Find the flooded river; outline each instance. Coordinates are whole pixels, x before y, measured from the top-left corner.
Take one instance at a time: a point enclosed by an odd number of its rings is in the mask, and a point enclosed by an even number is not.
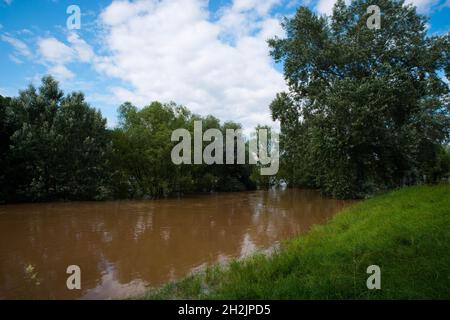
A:
[[[280,241],[305,232],[314,224],[323,223],[350,202],[323,198],[316,191],[292,189],[279,190],[215,194],[189,196],[184,198],[142,201],[81,202],[38,204],[24,204],[0,206],[0,299],[96,299],[123,298],[143,293],[147,287],[158,286],[172,280],[178,279],[209,264],[225,262],[234,257],[243,257],[254,252],[272,247]],[[81,269],[81,290],[68,290],[66,284],[67,277],[66,270],[69,265],[78,265]]]

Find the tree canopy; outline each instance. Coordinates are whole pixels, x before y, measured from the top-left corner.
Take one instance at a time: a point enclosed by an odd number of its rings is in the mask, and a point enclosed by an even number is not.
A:
[[[18,201],[29,200],[36,201],[58,199],[94,199],[100,196],[107,183],[108,150],[110,146],[106,124],[100,112],[90,107],[85,101],[82,93],[75,93],[65,96],[54,79],[50,77],[43,77],[41,86],[37,89],[32,86],[21,92],[17,98],[1,99],[2,115],[1,120],[2,132],[5,136],[2,140],[2,200]]]
[[[171,134],[176,129],[184,128],[193,134],[195,120],[202,120],[203,130],[215,128],[225,135],[226,128],[238,129],[240,125],[233,122],[220,123],[220,120],[210,115],[203,117],[191,113],[186,107],[170,103],[153,102],[140,110],[128,102],[118,107],[119,123],[115,129],[108,129],[100,112],[87,104],[81,91],[64,95],[53,77],[44,77],[39,88],[31,86],[20,92],[18,97],[10,98],[0,97],[0,202],[68,200],[94,200],[114,198],[156,198],[173,194],[181,194],[189,192],[238,191],[257,188],[251,177],[255,168],[247,164],[239,165],[175,165],[171,159],[171,150],[176,143],[171,141]],[[203,148],[209,143],[203,141]]]
[[[13,98],[0,97],[0,201],[39,201],[60,199],[151,198],[190,192],[237,191],[272,186],[283,178],[289,185],[319,188],[326,194],[341,198],[355,198],[403,185],[437,181],[448,174],[450,166],[449,143],[450,133],[450,95],[448,81],[450,74],[450,34],[427,36],[426,19],[417,13],[415,7],[396,0],[356,0],[348,5],[338,0],[331,16],[318,15],[301,6],[294,17],[284,19],[283,26],[287,37],[268,40],[271,53],[276,62],[282,63],[288,90],[278,94],[270,106],[272,118],[281,122],[280,148],[281,166],[278,177],[263,177],[258,174],[261,165],[239,164],[192,164],[176,165],[171,160],[171,151],[177,143],[170,140],[174,130],[182,128],[194,135],[194,121],[202,120],[203,130],[216,128],[224,137],[227,129],[241,129],[240,123],[224,122],[210,115],[202,116],[191,113],[186,107],[171,103],[152,102],[140,110],[128,102],[119,107],[119,125],[109,130],[100,112],[89,105],[80,91],[64,95],[53,77],[44,77],[39,88],[30,86]],[[372,29],[367,27],[368,5],[377,5],[381,10],[381,29]],[[210,143],[202,140],[203,148]],[[244,145],[248,152],[249,140]]]
[[[128,102],[119,107],[120,126],[112,132],[113,150],[113,181],[112,185],[115,192],[115,197],[121,198],[140,197],[159,197],[171,194],[181,194],[190,192],[237,191],[253,189],[257,186],[250,178],[253,168],[248,165],[187,164],[179,165],[174,164],[171,159],[171,150],[177,142],[171,142],[172,132],[177,129],[187,129],[192,137],[194,133],[194,121],[202,120],[203,131],[214,128],[220,130],[224,135],[227,128],[240,129],[239,123],[226,122],[222,125],[218,119],[210,115],[203,117],[191,113],[186,107],[177,105],[175,103],[163,104],[159,102],[154,102],[140,110]],[[203,141],[203,148],[209,143]]]
[[[435,166],[442,151],[442,145],[449,141],[449,87],[444,78],[450,76],[450,35],[427,36],[425,18],[417,14],[415,7],[396,0],[353,1],[347,6],[343,0],[337,0],[331,16],[316,15],[305,7],[301,7],[293,18],[284,20],[283,25],[287,37],[268,40],[273,58],[284,65],[284,74],[289,90],[279,94],[270,106],[273,118],[281,121],[282,145],[282,176],[292,185],[318,187],[325,193],[341,198],[358,197],[384,189],[436,179],[439,175]],[[369,5],[378,5],[381,10],[381,29],[370,29],[365,25],[369,14],[365,12]]]

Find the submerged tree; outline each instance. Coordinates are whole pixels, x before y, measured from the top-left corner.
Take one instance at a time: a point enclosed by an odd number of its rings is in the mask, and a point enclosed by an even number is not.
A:
[[[158,102],[153,102],[140,110],[130,103],[123,104],[119,109],[119,127],[112,132],[113,142],[112,167],[114,172],[112,183],[115,197],[122,198],[138,198],[145,197],[156,198],[172,194],[181,194],[189,192],[234,191],[253,189],[255,185],[250,179],[251,167],[245,164],[241,165],[195,164],[173,164],[171,157],[172,148],[178,143],[171,141],[172,132],[177,129],[185,129],[194,137],[194,121],[201,121],[203,131],[210,129],[218,129],[224,137],[226,129],[236,129],[241,128],[239,124],[228,122],[221,125],[220,120],[212,116],[201,117],[190,112],[186,107],[177,105],[173,103],[165,104]],[[210,142],[202,141],[203,150]],[[193,137],[189,146],[193,147]]]
[[[114,148],[113,159],[113,167],[114,171],[113,186],[116,196],[121,198],[149,196],[154,197],[160,197],[172,191],[172,186],[180,173],[172,162],[170,156],[172,145],[170,139],[172,131],[180,127],[184,127],[189,119],[190,114],[184,107],[177,107],[173,104],[164,105],[158,102],[154,102],[140,110],[130,103],[123,104],[119,109],[120,126],[113,131],[113,144]]]
[[[40,88],[30,86],[15,98],[0,98],[0,202],[66,200],[93,200],[113,197],[120,198],[162,197],[171,194],[180,194],[189,192],[234,191],[252,189],[256,186],[250,178],[252,169],[248,164],[238,165],[195,164],[175,165],[171,158],[171,151],[176,143],[171,141],[172,131],[182,128],[194,135],[194,121],[200,120],[204,130],[216,128],[225,136],[226,128],[240,129],[240,124],[229,122],[222,125],[218,119],[212,116],[201,117],[192,113],[185,107],[173,103],[165,104],[154,102],[140,110],[130,103],[124,103],[119,109],[119,126],[111,131],[106,128],[106,121],[99,112],[87,104],[82,93],[76,92],[65,96],[52,77],[44,77]],[[203,141],[204,148],[210,142]]]
[[[84,100],[84,96],[80,93],[74,93],[65,97],[55,80],[50,77],[43,77],[41,86],[38,90],[32,86],[20,93],[19,97],[11,99],[6,107],[6,113],[1,125],[7,128],[7,146],[2,155],[2,162],[6,162],[4,173],[4,185],[3,200],[13,201],[26,200],[36,201],[58,199],[93,199],[105,196],[108,180],[108,168],[107,164],[109,145],[109,139],[106,127],[106,120],[102,118],[100,112],[90,107]]]
[[[279,94],[271,105],[272,117],[281,121],[282,136],[282,173],[291,185],[307,185],[321,188],[325,193],[343,198],[364,196],[377,190],[436,179],[429,176],[430,169],[442,151],[442,146],[449,138],[450,119],[449,112],[449,88],[442,77],[450,77],[450,34],[427,37],[425,18],[417,14],[414,6],[405,6],[403,1],[381,0],[368,1],[358,0],[347,6],[343,0],[338,0],[334,7],[331,17],[314,15],[308,8],[301,7],[292,19],[286,19],[283,24],[287,37],[283,39],[276,38],[269,40],[272,55],[276,61],[284,63],[284,73],[290,92]],[[369,14],[365,12],[369,5],[378,5],[382,12],[380,29],[369,29],[366,24]]]

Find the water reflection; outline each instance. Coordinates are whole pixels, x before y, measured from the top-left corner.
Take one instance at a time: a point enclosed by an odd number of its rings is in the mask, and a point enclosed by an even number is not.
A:
[[[88,299],[121,298],[141,293],[149,286],[156,286],[181,277],[210,263],[223,262],[232,257],[246,256],[258,249],[268,248],[282,239],[307,231],[312,224],[322,223],[349,202],[323,198],[316,192],[308,190],[276,190],[251,192],[192,196],[188,198],[151,201],[122,201],[95,203],[90,202],[10,205],[0,207],[0,298],[65,299],[83,298]],[[66,267],[73,264],[80,265],[82,272],[82,290],[69,291],[66,287]]]

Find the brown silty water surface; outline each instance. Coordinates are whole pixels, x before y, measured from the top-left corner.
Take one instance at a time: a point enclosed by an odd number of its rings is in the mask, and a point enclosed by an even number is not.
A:
[[[318,192],[310,190],[288,189],[278,190],[188,196],[184,198],[142,201],[85,202],[10,205],[0,206],[0,299],[94,299],[123,298],[141,294],[149,287],[159,286],[169,281],[181,278],[209,264],[225,262],[232,258],[243,257],[256,251],[272,247],[280,241],[305,232],[314,224],[324,223],[333,215],[351,202],[321,197]],[[78,265],[81,269],[81,290],[68,290],[66,284],[67,277],[66,270],[69,265]]]

